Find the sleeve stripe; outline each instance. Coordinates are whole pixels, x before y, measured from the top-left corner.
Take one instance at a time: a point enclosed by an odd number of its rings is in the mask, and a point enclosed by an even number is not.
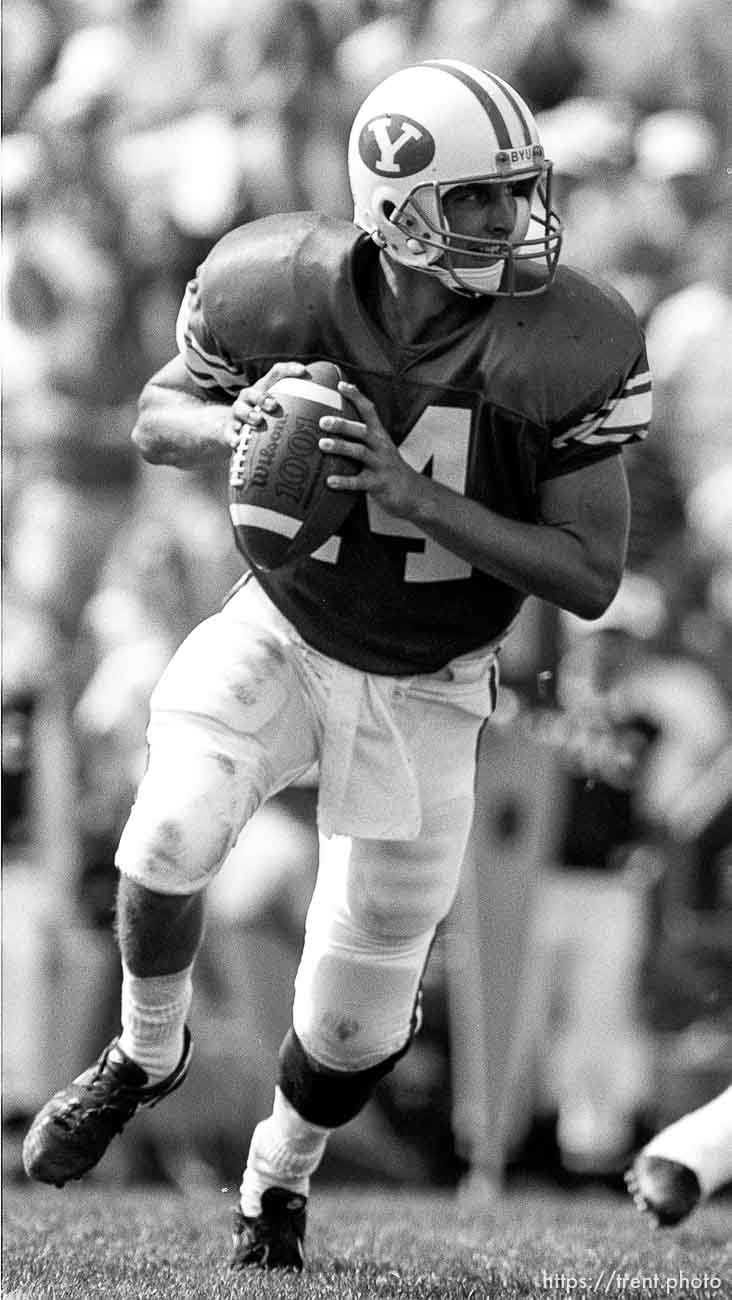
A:
[[[215,366],[208,363],[202,363],[200,356],[194,346],[185,339],[182,354],[188,368],[198,383],[217,384],[224,387],[233,385],[233,377],[228,369],[224,366]]]
[[[189,287],[181,305],[176,324],[176,339],[179,351],[193,380],[203,387],[209,388],[217,387],[235,395],[247,384],[246,373],[227,363],[219,356],[206,350],[194,336],[189,326],[191,291]]]
[[[582,432],[578,432],[576,428],[552,440],[552,448],[559,449],[565,447],[570,443],[580,443],[588,445],[600,445],[605,442],[621,442],[644,439],[648,430],[648,422],[641,422],[610,428],[601,421],[598,421]]]
[[[647,426],[629,426],[613,433],[589,434],[581,440],[585,445],[601,445],[607,443],[616,443],[620,444],[635,441],[642,441],[647,435]]]
[[[626,383],[623,391],[626,393],[630,391],[650,391],[651,385],[651,373],[647,370],[629,378]]]
[[[552,444],[553,448],[562,448],[572,441],[596,446],[604,442],[621,442],[645,438],[652,411],[651,385],[649,373],[645,372],[628,380],[621,395],[616,400],[589,414],[578,424],[553,439]]]
[[[647,424],[650,418],[651,410],[650,392],[641,392],[622,396],[608,414],[604,422],[604,427],[611,428],[618,425],[639,424]]]
[[[185,360],[198,375],[207,373],[218,382],[223,376],[229,383],[243,380],[242,373],[229,365],[221,359],[206,353],[188,330],[183,329],[178,335],[177,340],[179,349]]]
[[[188,372],[198,386],[205,388],[222,390],[235,397],[241,390],[241,385],[233,384],[230,379],[224,379],[218,380],[212,377],[210,371],[204,371],[198,368],[193,362],[191,352],[184,352],[183,356]]]
[[[185,345],[191,349],[204,364],[216,369],[224,369],[232,374],[236,373],[236,368],[222,359],[218,354],[206,350],[202,345],[195,337],[190,329],[183,326],[182,335]]]

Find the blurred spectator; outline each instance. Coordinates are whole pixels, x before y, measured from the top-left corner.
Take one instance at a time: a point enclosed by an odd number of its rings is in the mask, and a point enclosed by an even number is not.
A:
[[[335,53],[335,63],[343,82],[348,88],[350,106],[354,111],[374,86],[393,72],[409,63],[431,33],[430,21],[437,6],[434,0],[414,0],[410,3],[401,3],[397,0],[362,0],[358,6],[358,21],[339,43]],[[434,57],[434,52],[425,50],[424,54],[416,57]],[[444,46],[434,47],[444,54]]]
[[[732,346],[732,293],[722,277],[715,279],[710,276],[691,283],[658,304],[648,323],[648,348],[650,361],[657,376],[657,411],[687,493],[715,467],[717,472],[732,460],[732,409],[728,379],[728,360]],[[724,245],[730,249],[729,238]]]
[[[120,526],[96,588],[86,603],[78,624],[88,676],[74,710],[73,721],[84,780],[79,815],[91,871],[107,899],[105,925],[109,922],[116,875],[113,865],[114,850],[146,763],[145,738],[151,691],[173,653],[190,629],[214,611],[241,573],[241,561],[231,541],[228,521],[207,478],[158,469],[154,481],[144,471],[129,518]]]
[[[565,618],[565,648],[557,672],[557,711],[537,711],[533,723],[538,738],[553,746],[564,774],[564,799],[555,862],[547,864],[539,883],[532,936],[528,1023],[521,1036],[535,1039],[544,1108],[557,1111],[556,1143],[564,1172],[600,1177],[619,1172],[633,1151],[639,1118],[650,1102],[652,1047],[641,1021],[641,974],[648,922],[647,893],[659,868],[656,825],[644,805],[643,783],[660,732],[657,719],[649,717],[638,700],[628,703],[621,693],[626,680],[656,657],[649,648],[665,617],[662,591],[654,584],[627,573],[617,597],[602,619],[590,626]]]
[[[253,44],[249,27],[233,23],[220,55],[228,94],[228,110],[240,125],[240,155],[253,216],[275,210],[323,208],[335,215],[350,215],[350,199],[341,143],[350,125],[352,96],[334,59],[334,36],[318,5],[310,0],[280,1],[266,7],[267,21]],[[286,195],[276,187],[286,185]]]
[[[58,52],[60,36],[58,18],[52,3],[45,0],[7,0],[3,7],[2,65],[3,69],[2,127],[4,135],[17,129],[28,106],[39,88],[47,80]]]
[[[709,120],[699,113],[667,111],[639,118],[628,100],[579,97],[568,100],[541,117],[541,128],[548,154],[554,159],[558,180],[558,202],[566,224],[565,251],[569,261],[582,268],[599,270],[631,300],[642,319],[646,319],[661,298],[679,286],[679,280],[690,275],[689,256],[696,243],[696,226],[713,215],[720,201],[720,142]]]
[[[69,1062],[64,1039],[70,1027],[50,991],[62,984],[64,956],[69,952],[69,927],[74,918],[72,899],[79,858],[74,816],[75,778],[69,732],[64,652],[53,622],[37,610],[6,579],[3,589],[2,687],[2,846],[3,870],[2,957],[3,1066],[3,1131],[13,1136],[18,1124],[23,1126],[55,1079],[50,1076],[59,1056]]]
[[[591,627],[565,617],[566,645],[559,667],[557,699],[561,710],[535,713],[532,727],[541,739],[555,746],[566,775],[566,802],[558,863],[548,866],[540,883],[532,941],[526,1021],[521,1036],[525,1073],[532,1040],[540,1063],[539,1109],[557,1110],[556,1144],[564,1170],[598,1177],[620,1172],[632,1152],[642,1125],[656,1120],[656,1023],[647,1023],[646,965],[657,940],[653,931],[656,890],[681,867],[688,890],[700,862],[691,847],[693,837],[678,809],[690,809],[694,789],[709,782],[710,763],[720,765],[718,785],[730,763],[723,758],[732,740],[732,709],[714,674],[687,653],[665,649],[670,616],[663,590],[656,582],[628,572],[609,611]],[[674,922],[665,896],[663,923]]]
[[[26,175],[11,194],[12,230],[4,291],[11,325],[7,334],[13,373],[5,413],[5,459],[13,463],[12,496],[6,484],[5,544],[8,570],[16,584],[73,640],[82,606],[91,592],[99,565],[112,538],[137,469],[128,438],[134,412],[128,405],[144,369],[134,317],[134,293],[126,287],[122,243],[124,212],[107,181],[106,156],[111,106],[104,87],[70,94],[58,78],[37,94],[27,116],[31,134],[25,136]]]

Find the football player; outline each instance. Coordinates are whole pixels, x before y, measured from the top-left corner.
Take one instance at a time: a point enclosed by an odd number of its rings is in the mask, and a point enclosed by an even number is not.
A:
[[[657,1227],[671,1227],[683,1221],[699,1204],[732,1181],[732,1085],[707,1103],[688,1113],[666,1127],[653,1138],[636,1157],[626,1176],[626,1183],[637,1207],[649,1216]]]
[[[533,594],[589,620],[602,614],[617,590],[624,563],[630,505],[620,449],[645,434],[650,412],[650,381],[641,332],[630,307],[616,292],[558,265],[562,230],[551,200],[552,171],[527,104],[500,77],[462,62],[439,59],[401,70],[376,87],[357,113],[348,145],[354,224],[308,213],[271,216],[232,231],[216,245],[188,286],[178,325],[179,353],[143,389],[134,440],[147,461],[185,468],[228,459],[246,425],[258,425],[272,384],[322,358],[338,364],[359,419],[323,418],[321,447],[356,458],[360,473],[330,479],[332,491],[356,490],[359,500],[336,537],[292,568],[246,574],[221,611],[198,627],[177,651],[151,697],[148,767],[119,846],[118,928],[123,968],[122,1031],[92,1067],[44,1106],[25,1139],[27,1174],[58,1186],[87,1172],[139,1106],[155,1104],[183,1082],[192,1050],[186,1019],[204,912],[204,890],[257,805],[319,763],[318,819],[325,846],[309,912],[289,1031],[282,1045],[272,1113],[254,1131],[235,1218],[233,1267],[302,1267],[307,1195],[331,1131],[354,1117],[418,1032],[420,982],[436,927],[453,903],[472,816],[476,748],[481,727],[496,705],[499,648],[526,597]]]

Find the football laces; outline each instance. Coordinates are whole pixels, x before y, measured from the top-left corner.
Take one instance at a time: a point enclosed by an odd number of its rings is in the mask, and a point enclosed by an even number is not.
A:
[[[251,425],[247,423],[243,427],[238,441],[233,453],[230,467],[229,480],[231,487],[241,487],[246,483],[245,464],[253,430]]]

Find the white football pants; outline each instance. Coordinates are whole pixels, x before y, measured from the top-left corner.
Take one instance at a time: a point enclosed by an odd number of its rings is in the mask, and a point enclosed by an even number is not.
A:
[[[437,674],[398,678],[365,674],[335,662],[306,644],[250,579],[218,613],[196,628],[179,648],[151,697],[148,767],[119,846],[116,863],[122,872],[155,892],[185,895],[202,889],[220,868],[249,817],[263,801],[320,763],[319,823],[326,835],[297,980],[292,1022],[304,1048],[315,1060],[331,1068],[353,1071],[369,1068],[402,1048],[408,1036],[422,973],[436,926],[453,902],[472,818],[476,747],[481,723],[495,705],[497,669],[493,652],[461,657]]]

